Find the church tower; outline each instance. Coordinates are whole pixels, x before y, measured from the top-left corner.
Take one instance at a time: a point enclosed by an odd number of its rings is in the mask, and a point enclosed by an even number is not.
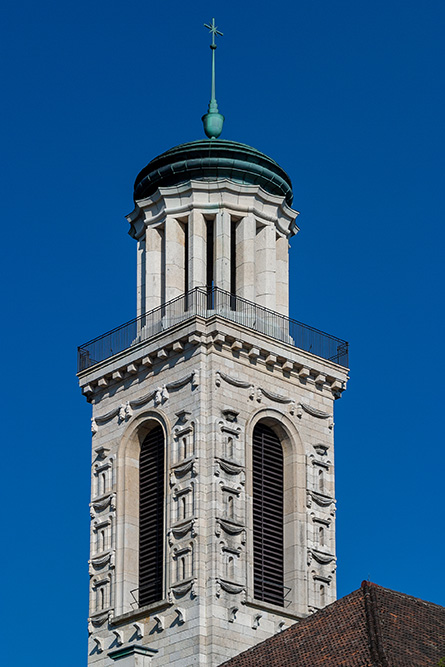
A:
[[[216,105],[213,75],[211,104],[203,120],[207,138],[178,146],[153,159],[137,176],[134,188],[134,210],[127,218],[137,246],[137,318],[79,347],[79,379],[82,392],[93,407],[89,646],[89,665],[99,667],[216,666],[336,599],[333,406],[347,382],[347,343],[288,317],[288,239],[298,231],[291,182],[285,171],[269,157],[245,144],[219,139],[224,119]],[[217,28],[211,23],[213,72]]]

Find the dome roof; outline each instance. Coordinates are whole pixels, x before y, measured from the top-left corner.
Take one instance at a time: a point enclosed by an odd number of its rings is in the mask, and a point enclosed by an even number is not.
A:
[[[207,139],[182,144],[169,150],[152,160],[137,176],[134,187],[134,201],[143,199],[154,193],[157,188],[175,185],[191,180],[203,180],[228,179],[238,183],[257,184],[270,193],[285,197],[287,204],[291,206],[293,197],[291,180],[283,169],[271,158],[247,145],[232,141]]]

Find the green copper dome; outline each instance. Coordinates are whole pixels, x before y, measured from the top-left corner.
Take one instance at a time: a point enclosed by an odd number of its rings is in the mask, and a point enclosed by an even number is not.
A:
[[[291,206],[293,198],[291,181],[285,171],[271,158],[247,145],[231,141],[206,139],[178,145],[155,158],[137,175],[134,187],[134,201],[141,200],[151,195],[160,187],[172,186],[191,180],[213,181],[219,179],[226,179],[245,184],[259,185],[269,193],[285,197],[287,204]]]

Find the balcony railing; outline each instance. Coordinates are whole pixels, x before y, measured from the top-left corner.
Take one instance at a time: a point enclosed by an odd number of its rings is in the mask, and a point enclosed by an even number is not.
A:
[[[196,316],[207,319],[215,315],[276,339],[345,367],[348,367],[348,346],[347,342],[225,291],[217,287],[209,288],[198,287],[78,347],[78,372],[82,371],[152,337]]]

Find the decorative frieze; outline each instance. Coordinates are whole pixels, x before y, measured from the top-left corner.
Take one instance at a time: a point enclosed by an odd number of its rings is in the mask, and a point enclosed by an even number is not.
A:
[[[98,427],[109,422],[117,416],[119,425],[129,420],[133,415],[134,409],[139,409],[143,407],[153,400],[155,407],[164,404],[170,398],[170,392],[179,390],[190,382],[192,390],[199,386],[199,371],[195,370],[184,377],[158,387],[139,398],[128,401],[103,415],[97,416],[91,421],[91,429],[94,436],[98,431]]]

